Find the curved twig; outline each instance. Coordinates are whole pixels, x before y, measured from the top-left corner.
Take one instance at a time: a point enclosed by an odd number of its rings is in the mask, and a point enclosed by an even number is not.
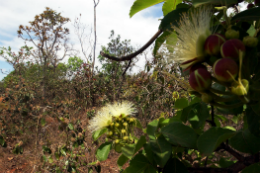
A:
[[[111,56],[101,51],[100,54],[102,56],[112,60],[119,61],[123,61],[130,60],[135,57],[139,54],[141,53],[152,44],[155,40],[156,39],[158,38],[163,31],[162,30],[158,30],[156,33],[145,45],[135,52],[126,56],[119,57]]]

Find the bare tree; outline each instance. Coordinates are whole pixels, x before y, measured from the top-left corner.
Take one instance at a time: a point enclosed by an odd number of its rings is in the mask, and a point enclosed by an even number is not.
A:
[[[62,26],[69,21],[69,18],[62,17],[61,15],[50,8],[46,7],[46,10],[41,14],[35,16],[34,21],[30,22],[30,26],[19,25],[18,36],[26,41],[31,41],[37,49],[33,53],[35,60],[41,64],[43,73],[41,85],[42,85],[42,95],[44,98],[45,94],[46,70],[49,64],[53,64],[54,70],[58,63],[66,57],[71,50],[67,43],[68,41],[67,35],[69,34],[69,29]],[[58,53],[62,50],[64,51],[60,57]],[[26,36],[22,35],[26,33]]]

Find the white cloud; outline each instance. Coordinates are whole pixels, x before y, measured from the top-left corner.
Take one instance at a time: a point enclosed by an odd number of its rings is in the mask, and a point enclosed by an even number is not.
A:
[[[6,47],[11,46],[13,50],[18,50],[24,43],[23,39],[17,38],[17,31],[20,24],[25,25],[25,26],[30,24],[27,22],[34,20],[34,15],[42,13],[45,9],[45,7],[49,7],[54,10],[61,13],[62,16],[70,18],[72,21],[65,25],[70,29],[70,41],[74,44],[74,48],[80,50],[80,45],[76,35],[75,36],[73,25],[74,19],[81,14],[82,16],[81,21],[88,26],[89,30],[93,25],[93,0],[79,0],[75,1],[67,0],[46,0],[42,1],[28,0],[19,1],[15,0],[1,1],[0,12],[1,17],[0,20],[0,46],[4,46]],[[158,29],[159,24],[158,17],[150,16],[157,7],[149,8],[135,15],[130,19],[129,14],[130,8],[134,1],[135,0],[101,0],[97,8],[97,42],[96,57],[99,54],[101,45],[106,45],[109,40],[108,38],[112,29],[114,30],[116,35],[120,34],[122,39],[131,39],[132,45],[142,46],[155,34]],[[87,31],[88,35],[91,31]],[[6,40],[7,37],[11,39]]]

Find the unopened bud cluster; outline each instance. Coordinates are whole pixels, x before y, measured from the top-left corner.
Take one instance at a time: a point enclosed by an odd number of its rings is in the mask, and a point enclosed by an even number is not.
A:
[[[108,129],[107,133],[107,137],[110,141],[111,139],[115,145],[119,144],[122,145],[129,144],[133,142],[131,137],[132,135],[133,130],[135,121],[135,118],[123,115],[122,113],[120,116],[116,117],[114,117],[112,122],[108,125],[107,129]]]
[[[203,101],[207,103],[211,103],[214,99],[215,102],[222,102],[216,98],[219,98],[218,94],[214,92],[211,87],[213,81],[217,82],[222,85],[226,87],[229,91],[227,91],[235,96],[247,96],[249,88],[249,83],[247,78],[246,80],[243,74],[244,59],[249,57],[245,57],[246,51],[255,48],[258,44],[258,39],[252,36],[240,36],[240,30],[235,30],[230,26],[224,31],[220,34],[216,33],[208,36],[204,43],[202,43],[204,46],[204,54],[205,56],[204,61],[194,64],[188,67],[190,71],[189,82],[191,88],[199,93]],[[212,66],[212,73],[208,71],[207,65]]]

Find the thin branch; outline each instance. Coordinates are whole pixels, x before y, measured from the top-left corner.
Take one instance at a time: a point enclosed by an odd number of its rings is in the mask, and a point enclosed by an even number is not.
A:
[[[162,30],[158,30],[156,33],[145,45],[135,52],[126,56],[119,57],[111,56],[101,51],[100,54],[102,56],[112,60],[119,61],[123,61],[130,60],[135,57],[139,54],[141,53],[153,43],[157,37],[159,37],[162,32],[163,32]]]

